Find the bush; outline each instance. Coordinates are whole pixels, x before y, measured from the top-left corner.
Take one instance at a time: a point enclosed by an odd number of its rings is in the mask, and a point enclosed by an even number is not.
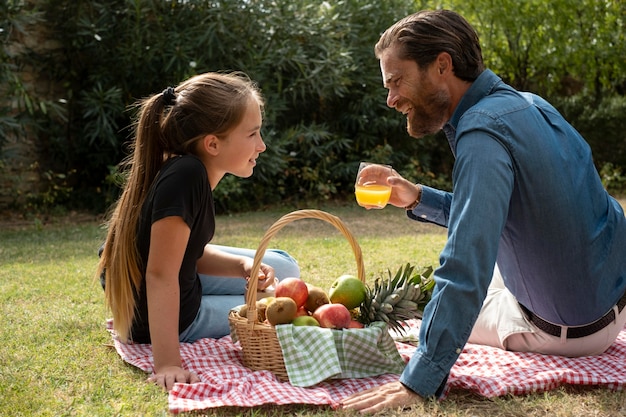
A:
[[[615,167],[612,163],[607,163],[602,166],[600,171],[600,175],[604,186],[611,194],[616,195],[626,195],[626,176],[622,171],[621,167]]]
[[[73,189],[68,206],[104,211],[117,195],[112,168],[124,157],[132,115],[125,111],[131,103],[200,72],[242,70],[259,83],[267,100],[263,137],[268,145],[251,180],[226,178],[215,191],[219,212],[253,209],[278,202],[315,202],[352,197],[354,176],[360,159],[390,164],[408,178],[448,189],[452,158],[442,134],[417,140],[407,137],[404,117],[386,106],[379,68],[372,49],[381,32],[398,19],[418,9],[431,7],[430,2],[403,0],[374,1],[370,0],[233,0],[218,2],[207,0],[164,1],[124,0],[36,0],[7,3],[7,20],[17,28],[29,16],[31,25],[38,19],[58,45],[46,54],[24,49],[19,57],[9,56],[5,47],[0,66],[2,81],[15,74],[13,67],[18,62],[43,70],[36,77],[61,87],[63,92],[49,99],[22,95],[21,113],[13,115],[0,111],[0,120],[17,121],[20,115],[29,115],[30,120],[0,125],[0,129],[18,126],[37,135],[42,155],[40,165],[44,172],[69,173],[67,187]],[[623,166],[624,141],[616,133],[623,132],[623,88],[626,76],[618,45],[623,45],[622,31],[607,28],[624,26],[617,14],[624,6],[614,2],[560,0],[549,4],[535,0],[525,6],[511,0],[502,3],[514,13],[501,13],[501,8],[493,8],[490,0],[477,0],[472,3],[451,1],[448,6],[466,15],[480,32],[488,65],[517,87],[528,87],[563,99],[562,80],[572,79],[581,87],[575,91],[593,98],[593,108],[574,98],[560,101],[562,109],[591,142],[599,165],[608,162]],[[572,42],[563,32],[589,40],[585,43]],[[594,19],[581,19],[581,10],[592,14]],[[567,50],[555,54],[555,45],[564,45]],[[16,92],[19,82],[8,87]],[[610,151],[604,151],[610,136]],[[5,42],[12,38],[3,32]]]
[[[351,191],[357,164],[374,148],[387,144],[397,149],[406,136],[401,118],[386,108],[377,62],[373,56],[373,46],[380,32],[372,27],[372,16],[376,15],[379,31],[407,13],[410,2],[397,0],[380,3],[351,0],[335,2],[234,0],[218,3],[209,1],[151,2],[46,0],[41,2],[46,18],[63,47],[46,56],[35,57],[53,80],[67,86],[64,99],[68,104],[68,122],[61,124],[52,119],[48,127],[48,153],[59,171],[75,169],[80,173],[74,188],[81,190],[81,203],[90,205],[108,199],[97,197],[104,179],[124,155],[122,145],[128,138],[131,115],[122,110],[135,100],[158,91],[194,74],[207,71],[242,70],[258,82],[268,101],[263,134],[268,146],[252,181],[225,180],[217,190],[220,210],[242,210],[287,199],[320,200],[332,199]],[[385,162],[408,162],[401,152],[393,152]],[[419,157],[422,164],[428,164],[425,154]]]

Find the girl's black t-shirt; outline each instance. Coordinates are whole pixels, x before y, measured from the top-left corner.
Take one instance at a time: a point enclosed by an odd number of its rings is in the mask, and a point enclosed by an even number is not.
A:
[[[136,310],[131,332],[132,341],[136,343],[150,343],[150,339],[145,279],[150,242],[151,225],[155,222],[169,216],[180,216],[190,228],[190,234],[179,274],[180,297],[179,334],[193,322],[199,309],[202,295],[201,285],[197,272],[197,260],[202,256],[205,245],[212,239],[215,229],[215,215],[213,198],[206,170],[202,162],[195,156],[185,155],[171,158],[164,165],[153,183],[142,209],[138,225],[137,244],[140,257],[143,276],[142,284],[136,296]]]

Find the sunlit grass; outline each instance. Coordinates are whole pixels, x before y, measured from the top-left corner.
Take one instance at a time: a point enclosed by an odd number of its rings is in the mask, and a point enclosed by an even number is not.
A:
[[[93,275],[103,232],[97,221],[84,223],[58,222],[41,227],[35,224],[22,228],[6,227],[0,230],[0,408],[0,415],[15,416],[167,416],[167,395],[158,388],[145,382],[146,373],[124,363],[112,347],[105,324],[108,314],[104,306],[102,290]],[[355,207],[328,206],[322,209],[340,217],[357,240],[362,250],[367,280],[388,269],[394,270],[407,262],[423,266],[436,264],[445,240],[445,230],[409,221],[401,210],[366,211]],[[561,388],[549,393],[489,400],[464,392],[453,392],[445,402],[432,402],[395,415],[408,416],[622,416],[626,411],[626,394],[603,389],[581,388]],[[334,227],[319,220],[302,220],[282,229],[271,241],[270,247],[285,249],[298,259],[304,279],[324,286],[343,273],[356,273],[355,257],[346,239]],[[265,230],[290,209],[276,210],[219,217],[215,243],[256,248]],[[265,406],[252,409],[224,408],[188,414],[215,416],[345,416],[351,414],[322,407],[294,406]]]

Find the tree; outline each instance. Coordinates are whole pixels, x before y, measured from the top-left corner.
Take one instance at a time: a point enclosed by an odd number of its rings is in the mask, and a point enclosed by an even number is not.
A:
[[[219,211],[251,209],[280,201],[343,198],[351,194],[358,161],[368,159],[391,164],[408,178],[447,188],[452,162],[446,141],[439,135],[416,140],[408,137],[403,117],[387,107],[378,64],[372,50],[381,32],[400,18],[425,7],[449,8],[462,13],[479,32],[487,65],[515,87],[539,93],[554,102],[589,140],[599,158],[597,164],[626,165],[624,131],[626,72],[624,28],[625,3],[608,0],[523,0],[482,0],[468,1],[356,0],[183,0],[31,0],[27,2],[6,2],[3,26],[18,28],[20,22],[36,16],[55,46],[45,53],[27,48],[17,57],[8,55],[7,43],[16,39],[0,31],[4,49],[0,59],[1,88],[12,97],[22,97],[19,111],[0,110],[0,116],[35,134],[42,152],[41,163],[52,173],[78,172],[70,185],[75,191],[73,205],[103,211],[119,192],[113,167],[124,157],[133,115],[125,110],[135,101],[200,72],[242,70],[258,82],[267,100],[263,134],[268,146],[251,181],[227,177],[216,191]],[[35,97],[30,89],[16,95],[18,84],[10,84],[22,68],[29,68],[34,79],[49,81],[56,89],[51,97]],[[608,137],[612,139],[610,152],[601,153]]]

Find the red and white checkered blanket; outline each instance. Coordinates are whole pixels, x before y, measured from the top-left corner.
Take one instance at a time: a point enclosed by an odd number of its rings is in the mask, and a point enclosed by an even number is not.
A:
[[[219,339],[201,339],[192,344],[181,344],[181,353],[184,367],[197,373],[203,382],[195,384],[178,384],[170,391],[168,399],[170,413],[175,413],[227,406],[252,407],[267,404],[301,404],[339,406],[341,400],[350,394],[398,379],[398,374],[356,379],[331,380],[308,388],[294,387],[288,383],[281,383],[268,371],[251,371],[242,365],[240,344],[234,344],[229,336]],[[564,384],[602,386],[614,390],[623,389],[626,385],[626,327],[616,341],[603,355],[593,357],[569,358],[528,353],[517,353],[468,343],[450,373],[446,394],[451,389],[465,389],[486,397],[493,397],[508,394],[517,395],[550,390]],[[147,372],[152,373],[151,345],[137,344],[129,345],[123,344],[113,337],[115,348],[124,361]],[[397,342],[398,350],[407,362],[415,350],[413,345]]]

